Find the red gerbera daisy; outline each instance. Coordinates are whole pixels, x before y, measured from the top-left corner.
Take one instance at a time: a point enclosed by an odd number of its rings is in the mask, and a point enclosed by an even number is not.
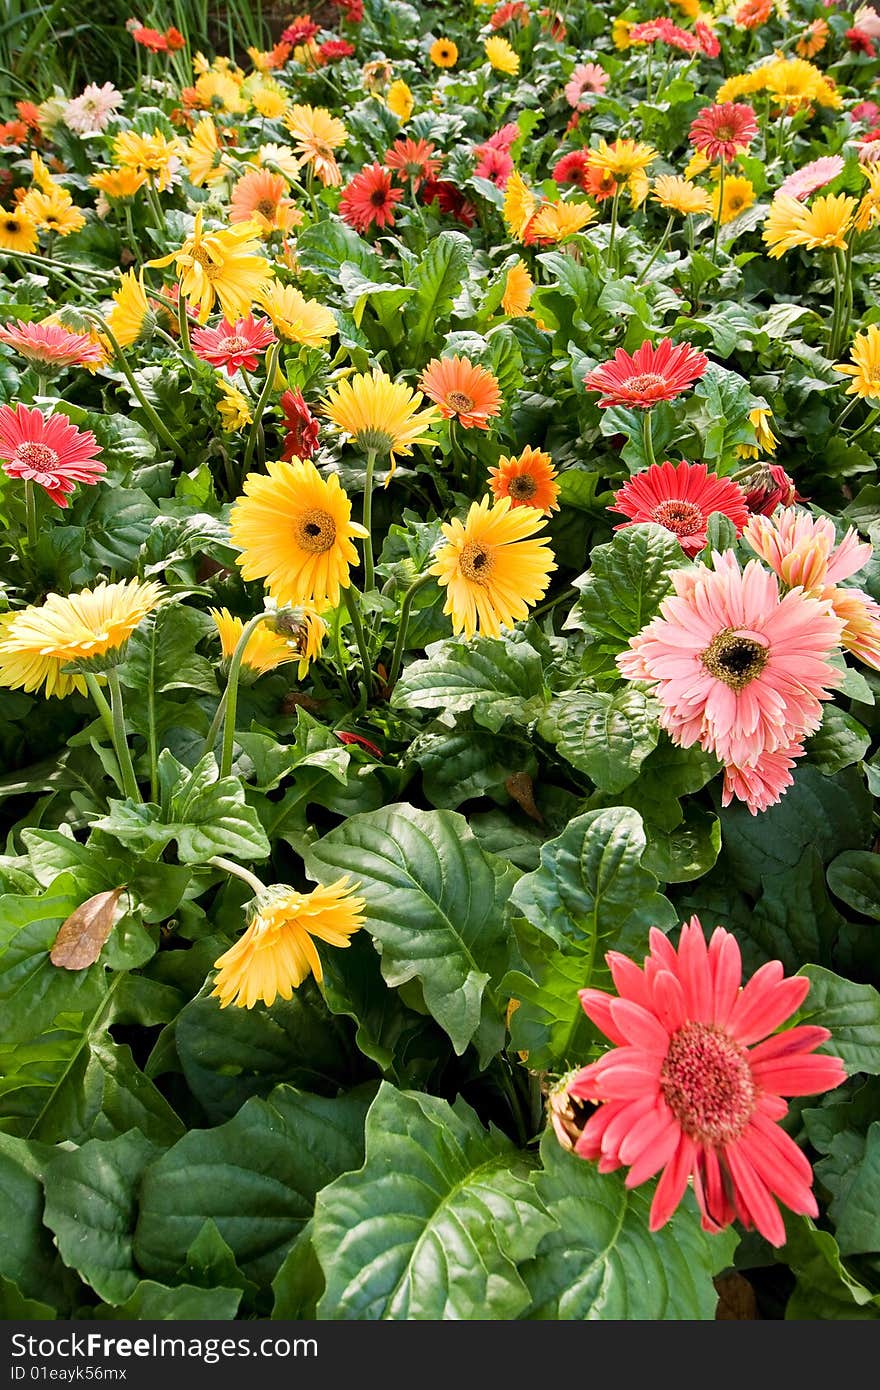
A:
[[[590,167],[587,170],[582,188],[596,201],[600,202],[612,197],[618,190],[618,182],[609,170]]]
[[[651,1205],[650,1229],[655,1232],[671,1218],[692,1178],[704,1229],[716,1233],[738,1218],[746,1229],[756,1228],[775,1247],[786,1243],[784,1223],[775,1198],[800,1215],[817,1216],[810,1164],[798,1146],[778,1125],[789,1109],[783,1097],[809,1095],[835,1088],[847,1078],[839,1058],[813,1053],[831,1034],[819,1026],[799,1026],[775,1032],[804,1002],[810,987],[806,976],[785,977],[780,961],[766,962],[741,989],[742,960],[735,936],[718,926],[707,945],[697,916],[682,928],[678,949],[655,927],[650,931],[650,953],[641,969],[627,957],[612,951],[606,957],[619,997],[592,988],[579,991],[585,1013],[616,1046],[579,1072],[568,1090],[573,1097],[598,1103],[575,1148],[584,1159],[598,1159],[602,1173],[629,1166],[625,1186],[635,1188],[663,1170]]]
[[[743,103],[722,103],[705,108],[691,124],[689,136],[692,146],[710,160],[722,159],[728,163],[739,153],[745,151],[758,132],[755,112],[750,105]]]
[[[94,484],[107,468],[97,457],[102,451],[91,431],[82,432],[62,415],[45,416],[41,411],[20,404],[14,407],[0,405],[0,454],[3,470],[8,476],[38,483],[61,508],[68,507],[67,496],[73,492],[75,483]]]
[[[588,185],[590,170],[588,163],[587,154],[584,150],[575,150],[565,155],[558,161],[553,170],[553,178],[560,186],[573,185],[590,192]]]
[[[748,487],[745,492],[745,505],[750,513],[771,516],[778,505],[789,507],[806,500],[798,494],[795,483],[782,466],[777,464],[766,464],[750,477]]]
[[[465,226],[472,226],[476,219],[476,209],[453,183],[447,180],[426,180],[420,191],[420,201],[426,205],[436,202],[440,211],[454,217]]]
[[[720,42],[712,29],[703,20],[698,20],[695,25],[695,33],[701,49],[705,56],[712,58],[718,57],[720,50]]]
[[[522,0],[505,0],[493,13],[490,17],[490,24],[493,29],[497,30],[517,20],[522,28],[529,23],[529,10]]]
[[[217,368],[225,367],[230,378],[240,368],[251,372],[257,369],[260,354],[276,340],[268,321],[249,315],[232,324],[225,320],[216,328],[203,327],[193,331],[191,338],[193,348],[197,356]]]
[[[320,25],[311,21],[310,16],[306,15],[294,20],[281,34],[281,41],[292,46],[300,46],[309,43],[320,30]]]
[[[132,37],[135,42],[153,52],[168,51],[168,41],[166,36],[153,28],[141,26],[132,31]]]
[[[474,169],[474,176],[486,179],[500,188],[505,188],[508,180],[514,169],[513,159],[507,151],[487,144],[474,147],[474,154],[478,156],[478,162]]]
[[[723,479],[708,471],[705,464],[693,464],[683,461],[676,466],[668,462],[655,464],[628,480],[615,494],[615,505],[608,509],[623,514],[630,519],[615,527],[615,531],[641,523],[654,522],[675,533],[686,555],[695,556],[707,543],[707,523],[712,512],[721,512],[731,520],[739,535],[750,516],[741,487],[730,479]]]
[[[344,191],[339,206],[339,212],[345,222],[359,232],[364,232],[373,225],[379,228],[394,225],[394,206],[403,196],[402,190],[393,187],[391,173],[381,165],[374,163],[363,168],[351,181]]]
[[[343,39],[327,40],[319,46],[319,53],[325,62],[337,61],[354,56],[356,50],[354,45]]]
[[[856,53],[861,53],[871,58],[876,57],[876,49],[869,35],[863,30],[856,26],[845,31],[844,36],[850,51]]]
[[[389,169],[398,171],[400,178],[410,180],[414,192],[418,190],[423,181],[435,179],[440,167],[440,160],[432,157],[435,151],[435,145],[423,139],[413,140],[405,136],[396,140],[392,147],[385,152],[385,163]]]
[[[598,366],[584,378],[587,388],[604,393],[598,404],[603,408],[619,406],[649,409],[659,402],[674,399],[703,375],[708,365],[708,359],[687,344],[674,345],[670,339],[664,338],[654,347],[648,342],[643,343],[632,356],[620,347],[616,350],[613,359]]]
[[[288,461],[297,458],[305,460],[313,456],[317,448],[319,432],[319,421],[311,412],[300,390],[286,390],[279,400],[284,415],[285,437],[283,442],[282,459]]]

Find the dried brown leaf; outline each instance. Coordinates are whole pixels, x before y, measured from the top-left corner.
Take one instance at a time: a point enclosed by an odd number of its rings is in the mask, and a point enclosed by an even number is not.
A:
[[[505,787],[509,795],[521,808],[529,818],[539,824],[543,824],[543,818],[535,802],[533,781],[530,775],[524,772],[517,772],[508,777],[505,782]]]
[[[61,926],[50,953],[50,960],[54,965],[70,970],[82,970],[96,963],[113,927],[116,907],[125,888],[121,887],[96,894],[78,906]]]

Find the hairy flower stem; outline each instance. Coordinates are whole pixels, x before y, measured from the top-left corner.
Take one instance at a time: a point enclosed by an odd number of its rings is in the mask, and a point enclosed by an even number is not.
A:
[[[193,358],[189,329],[187,300],[179,284],[178,289],[177,313],[179,332],[180,350],[186,357]]]
[[[253,892],[256,897],[265,891],[265,885],[253,874],[242,866],[222,856],[214,856],[207,860],[209,864],[239,879],[247,885]]]
[[[240,674],[244,653],[251,636],[261,622],[271,615],[267,612],[262,612],[254,617],[245,625],[231,658],[225,694],[225,702],[223,736],[220,765],[220,776],[225,777],[231,775],[233,755],[235,725]]]
[[[393,652],[389,678],[387,684],[389,691],[392,690],[398,678],[402,661],[409,618],[413,601],[417,592],[429,582],[432,576],[424,574],[417,577],[404,593],[400,613],[397,635]]]
[[[115,732],[111,708],[102,691],[94,674],[86,673],[85,680],[89,691],[111,744],[115,751]],[[120,773],[115,779],[120,791],[124,791]]]
[[[674,216],[670,216],[665,229],[653,253],[637,277],[637,281],[640,283],[644,282],[647,273],[654,263],[666,244],[674,224]]]
[[[648,466],[656,465],[656,460],[653,446],[651,416],[650,410],[645,410],[643,418],[643,439],[644,451]]]
[[[373,692],[373,680],[372,667],[359,608],[359,597],[356,590],[351,586],[343,591],[345,604],[353,627],[364,675],[364,683],[368,696]]]
[[[32,555],[38,542],[37,500],[35,486],[33,479],[25,479],[25,488],[26,528],[28,554]]]
[[[607,267],[613,271],[615,263],[614,255],[621,187],[619,183],[615,189],[612,199],[611,217],[609,239],[607,250]]]
[[[118,671],[115,667],[106,672],[111,695],[111,709],[114,737],[114,747],[120,768],[126,797],[139,804],[142,800],[135,774],[126,734],[122,690]]]
[[[372,590],[375,586],[374,556],[372,534],[372,504],[373,478],[376,459],[376,449],[367,449],[363,504],[362,523],[367,532],[364,542],[364,587],[366,592]]]
[[[281,342],[276,342],[270,350],[266,358],[266,378],[255,408],[245,450],[242,468],[243,476],[247,475],[252,459],[256,441],[261,428],[261,419],[271,394],[276,374],[281,348]]]
[[[845,289],[839,253],[835,250],[832,254],[832,271],[834,283],[834,297],[831,324],[829,334],[828,357],[835,361],[840,355],[842,336],[841,332],[845,297]]]

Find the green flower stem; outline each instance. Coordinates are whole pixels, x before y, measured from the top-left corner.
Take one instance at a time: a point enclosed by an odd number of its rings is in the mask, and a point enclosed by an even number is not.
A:
[[[225,711],[228,687],[224,690],[218,702],[214,716],[203,746],[202,755],[213,752],[222,723]]]
[[[266,359],[266,378],[255,407],[246,445],[242,467],[242,475],[247,475],[253,456],[254,449],[260,429],[260,422],[272,391],[281,350],[281,342],[276,342],[269,350]]]
[[[614,251],[618,219],[619,204],[621,189],[619,181],[613,195],[612,200],[611,218],[609,240],[607,250],[607,264],[609,269],[614,269]]]
[[[223,739],[220,766],[220,777],[231,775],[239,681],[244,652],[252,634],[261,622],[271,615],[264,611],[253,618],[245,625],[230,662],[225,699]]]
[[[654,452],[652,435],[651,414],[650,410],[645,410],[643,418],[643,436],[644,450],[649,466],[654,465],[656,461]]]
[[[164,234],[166,226],[166,219],[159,201],[157,192],[151,180],[148,180],[145,186],[147,201],[150,207],[155,222],[156,228],[159,232]]]
[[[115,731],[111,709],[99,685],[95,675],[88,673],[85,676],[87,687],[96,707],[112,746],[115,751]],[[119,789],[124,792],[124,786],[118,780]]]
[[[255,896],[262,894],[266,887],[256,876],[242,866],[221,856],[214,856],[209,859],[208,863],[239,879],[252,889]]]
[[[37,500],[34,480],[26,479],[25,484],[26,529],[28,553],[32,554],[38,542]]]
[[[376,453],[376,449],[367,449],[362,519],[362,523],[368,534],[364,539],[364,591],[371,591],[375,586],[374,556],[372,534],[372,498]]]
[[[373,683],[372,666],[363,628],[356,589],[351,586],[343,590],[345,603],[354,631],[364,675],[364,685],[368,694],[372,693]]]
[[[840,356],[841,340],[841,332],[845,291],[844,286],[840,256],[839,252],[835,250],[832,254],[832,271],[834,283],[834,299],[831,324],[829,334],[828,356],[834,361]]]
[[[68,278],[68,272],[78,272],[94,279],[118,282],[118,275],[101,270],[95,267],[82,265],[74,262],[57,261],[50,257],[17,251],[13,254],[15,260],[31,264],[41,269],[51,268],[63,273],[61,278]],[[76,287],[82,291],[83,287],[71,281]],[[14,253],[0,252],[1,255]]]
[[[417,577],[404,593],[400,612],[397,636],[394,647],[390,672],[387,684],[389,691],[392,690],[398,678],[402,661],[409,618],[413,601],[417,592],[429,582],[433,576],[429,574],[424,574]]]
[[[668,218],[667,224],[662,236],[650,258],[636,279],[639,283],[644,281],[648,271],[654,263],[658,256],[664,248],[670,235],[674,222],[674,214]]]
[[[159,438],[173,451],[181,462],[186,462],[186,457],[178,442],[165,425],[154,408],[145,397],[132,372],[123,351],[106,322],[97,315],[91,315],[99,321],[101,330],[109,341],[116,360],[133,394],[146,415]]]
[[[864,422],[850,437],[848,442],[852,443],[868,430],[873,427],[880,415],[880,409],[872,409]]]
[[[189,330],[187,301],[179,283],[178,286],[177,314],[179,331],[180,349],[188,357],[193,357]]]
[[[855,408],[861,398],[857,395],[853,395],[845,405],[843,409],[837,418],[833,423],[833,429],[839,429]]]
[[[717,253],[718,244],[722,213],[723,213],[723,202],[725,178],[725,161],[723,156],[720,161],[719,189],[718,196],[718,211],[715,221],[711,259],[714,264]]]
[[[123,779],[123,787],[126,797],[137,803],[142,801],[134,770],[126,735],[122,691],[117,668],[113,667],[106,673],[111,695],[111,708],[114,736],[114,747]]]

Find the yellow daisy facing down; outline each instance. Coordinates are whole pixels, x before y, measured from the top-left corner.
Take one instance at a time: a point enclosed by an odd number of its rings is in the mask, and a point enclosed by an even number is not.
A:
[[[334,314],[316,301],[306,299],[295,287],[274,282],[259,297],[259,304],[265,310],[280,335],[288,340],[308,346],[320,347],[325,346],[330,337],[337,333],[338,327]]]
[[[535,284],[523,260],[519,259],[507,272],[504,289],[501,300],[501,308],[506,316],[517,317],[526,315]]]
[[[342,182],[342,175],[333,152],[346,142],[348,131],[343,122],[331,114],[326,108],[298,104],[293,106],[285,118],[285,124],[293,137],[296,152],[303,161],[311,165],[315,175],[325,187],[339,187]]]
[[[248,673],[253,680],[284,665],[296,661],[300,679],[306,674],[309,665],[320,653],[326,633],[326,624],[313,610],[299,608],[290,610],[284,610],[273,618],[267,618],[255,628],[246,645],[242,659],[242,673]],[[246,625],[243,620],[230,614],[226,608],[217,609],[211,608],[208,612],[215,624],[220,639],[222,655],[225,663],[231,660]]]
[[[762,453],[775,454],[778,441],[771,428],[772,413],[769,409],[762,407],[756,407],[749,412],[748,418],[755,431],[756,441],[754,445],[745,444],[736,446],[735,452],[739,457],[758,459]]]
[[[520,62],[519,56],[508,41],[500,35],[494,35],[485,41],[484,48],[486,57],[490,65],[494,70],[507,75],[515,75],[519,72]]]
[[[335,474],[324,480],[313,463],[294,458],[289,462],[269,462],[268,475],[252,474],[245,480],[244,495],[233,504],[230,519],[230,540],[242,552],[237,558],[244,580],[263,580],[268,591],[279,605],[313,604],[318,610],[339,604],[340,590],[350,585],[349,569],[360,562],[352,538],[367,536],[363,526],[351,521],[351,503]]]
[[[259,1000],[270,1006],[277,998],[290,999],[294,990],[312,973],[319,983],[323,978],[321,961],[314,943],[315,939],[339,948],[349,947],[352,935],[364,925],[364,900],[353,896],[356,887],[345,876],[332,884],[320,886],[307,893],[301,893],[286,885],[274,885],[255,898],[247,929],[234,945],[214,962],[218,971],[211,997],[218,997],[222,1009],[231,1004],[251,1009]]]
[[[130,201],[145,184],[148,176],[143,170],[124,167],[122,168],[109,168],[101,170],[89,178],[89,184],[113,201],[124,202]]]
[[[330,391],[323,404],[325,415],[363,451],[373,451],[380,457],[390,456],[391,468],[388,477],[393,473],[396,455],[410,456],[414,444],[433,442],[426,431],[441,420],[440,412],[432,405],[420,410],[424,399],[421,393],[393,380],[378,368],[370,374],[360,374],[341,382],[338,387]]]
[[[530,506],[512,507],[509,496],[495,502],[488,496],[472,504],[464,523],[457,519],[440,525],[447,542],[440,546],[430,571],[448,591],[443,612],[452,615],[453,631],[469,638],[476,633],[498,638],[502,625],[512,627],[517,620],[527,618],[529,609],[546,593],[550,573],[556,568],[547,538],[533,539],[546,521],[541,512]]]
[[[218,377],[217,381],[221,394],[216,406],[224,431],[228,433],[233,433],[241,430],[252,423],[253,417],[248,400],[243,393],[224,379]]]
[[[507,182],[502,212],[505,225],[510,234],[521,240],[537,208],[536,198],[518,171],[514,170],[510,175]]]
[[[160,604],[164,593],[162,586],[154,581],[144,583],[136,579],[114,583],[101,582],[94,587],[68,596],[50,593],[42,604],[15,613],[5,627],[0,645],[0,652],[7,675],[15,658],[25,662],[51,657],[63,665],[102,657],[112,651],[120,661],[125,643],[141,621]]]
[[[244,222],[227,229],[207,233],[203,232],[203,211],[200,207],[196,217],[193,232],[180,249],[167,256],[147,263],[151,267],[162,268],[174,261],[180,274],[181,293],[193,307],[199,307],[199,323],[205,323],[217,299],[227,321],[233,322],[248,315],[254,302],[274,274],[274,267],[259,253],[261,229],[255,222]]]
[[[137,276],[132,269],[122,276],[119,288],[112,295],[114,306],[107,318],[107,325],[120,346],[124,348],[132,345],[152,327],[154,321],[143,283],[143,270]]]
[[[847,195],[828,195],[817,198],[810,208],[788,195],[779,193],[773,199],[762,235],[770,258],[777,259],[793,248],[802,246],[810,250],[830,248],[843,249],[846,245],[846,233],[850,230],[858,201]]]
[[[223,152],[219,142],[216,127],[211,117],[203,117],[196,126],[183,156],[191,182],[198,187],[205,185],[209,186],[222,181],[225,176],[225,171],[222,165]]]
[[[429,53],[430,60],[435,66],[446,69],[454,67],[458,60],[459,53],[457,45],[451,40],[446,38],[439,38],[431,46]]]
[[[880,326],[872,324],[864,331],[857,334],[850,350],[851,364],[836,364],[835,371],[852,377],[845,393],[874,401],[880,400]]]

